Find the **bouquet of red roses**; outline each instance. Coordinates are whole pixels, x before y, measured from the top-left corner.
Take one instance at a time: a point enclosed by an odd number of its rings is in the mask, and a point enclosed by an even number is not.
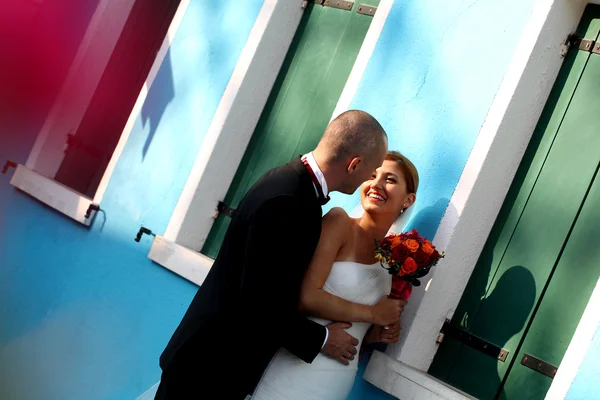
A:
[[[425,276],[430,270],[445,255],[439,253],[431,242],[425,238],[420,237],[416,229],[408,233],[394,234],[388,236],[378,243],[375,252],[375,256],[381,263],[384,268],[387,269],[392,276],[392,286],[390,298],[407,300],[412,292],[412,286],[420,286],[419,278]]]

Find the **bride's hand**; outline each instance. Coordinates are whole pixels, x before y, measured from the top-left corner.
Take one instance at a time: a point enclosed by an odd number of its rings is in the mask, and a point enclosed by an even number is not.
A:
[[[398,342],[400,332],[401,328],[401,320],[395,324],[390,326],[382,327],[379,332],[378,342],[387,343],[394,343]]]
[[[384,326],[392,325],[398,323],[400,319],[400,315],[404,310],[404,306],[408,301],[391,299],[387,296],[383,296],[380,300],[371,310],[372,317],[370,322],[371,322],[377,325]]]
[[[363,344],[378,343],[385,343],[390,344],[398,342],[401,328],[401,322],[388,326],[383,327],[378,325],[372,325],[365,336],[363,340]]]

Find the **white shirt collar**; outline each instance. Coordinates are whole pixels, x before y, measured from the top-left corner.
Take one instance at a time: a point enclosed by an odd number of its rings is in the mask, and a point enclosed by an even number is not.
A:
[[[328,188],[327,183],[324,176],[315,159],[312,152],[306,154],[301,158],[305,158],[313,171],[318,181],[321,186],[324,196],[327,197],[328,195]]]

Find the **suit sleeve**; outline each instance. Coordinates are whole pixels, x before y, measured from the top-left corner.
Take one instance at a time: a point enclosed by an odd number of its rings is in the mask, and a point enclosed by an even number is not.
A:
[[[307,363],[311,363],[321,350],[327,333],[326,328],[306,318],[298,309],[300,287],[308,264],[314,252],[314,244],[319,238],[307,239],[307,235],[316,234],[307,229],[306,217],[296,199],[282,196],[265,203],[250,220],[242,282],[241,299],[244,315],[252,315],[254,325],[259,322],[264,334]]]

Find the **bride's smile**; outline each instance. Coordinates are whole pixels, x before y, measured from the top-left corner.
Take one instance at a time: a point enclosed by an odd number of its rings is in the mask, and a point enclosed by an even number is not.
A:
[[[378,168],[368,180],[362,184],[360,191],[361,195],[361,203],[366,212],[376,214],[390,214],[397,216],[403,210],[411,205],[414,201],[414,195],[407,187],[407,182],[404,172],[398,163],[393,160],[385,160],[380,168]]]

